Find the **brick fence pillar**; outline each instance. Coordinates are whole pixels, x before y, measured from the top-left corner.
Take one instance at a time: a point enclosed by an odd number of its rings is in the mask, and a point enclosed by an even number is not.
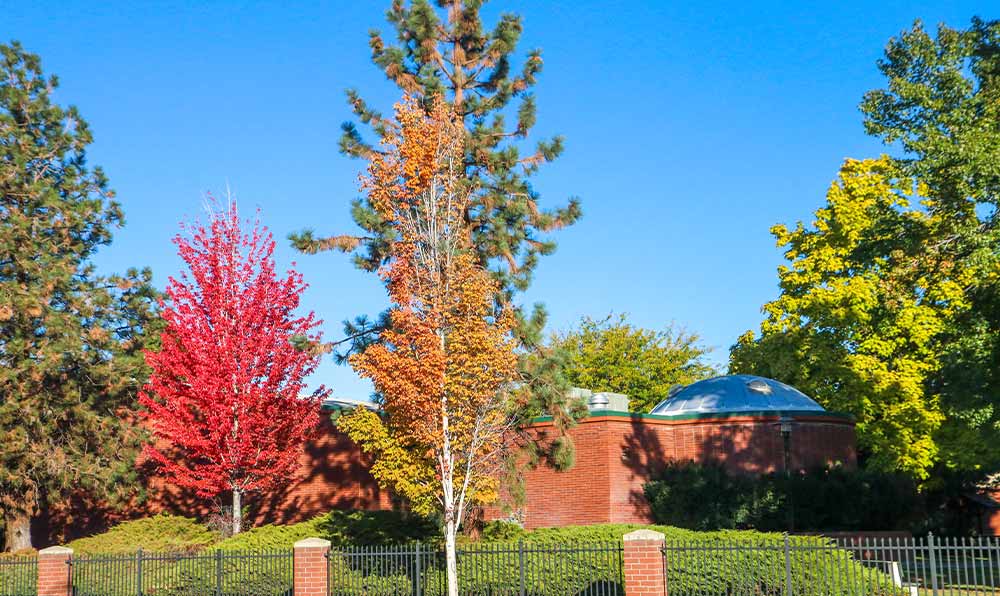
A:
[[[294,543],[294,596],[328,596],[328,562],[327,555],[330,549],[330,541],[318,538],[308,538]]]
[[[667,592],[664,565],[664,535],[658,532],[644,529],[631,532],[623,537],[623,562],[626,596],[666,596]]]
[[[70,567],[68,563],[73,551],[69,548],[58,546],[54,546],[38,551],[38,567],[37,590],[38,596],[67,596],[70,592]]]

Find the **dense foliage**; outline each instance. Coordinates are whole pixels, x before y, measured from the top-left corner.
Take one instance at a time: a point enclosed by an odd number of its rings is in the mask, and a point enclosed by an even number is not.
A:
[[[791,230],[780,224],[772,229],[790,264],[779,267],[780,297],[764,306],[765,317],[759,338],[746,333],[732,351],[731,370],[776,378],[799,388],[831,410],[850,413],[856,418],[859,443],[869,465],[882,470],[900,470],[924,480],[939,456],[938,432],[944,419],[939,396],[930,383],[932,374],[941,368],[941,341],[954,318],[970,307],[963,290],[981,273],[972,263],[957,262],[933,253],[922,239],[938,237],[947,222],[926,207],[933,204],[926,186],[916,185],[888,158],[861,161],[847,160],[811,226],[801,223]]]
[[[67,546],[73,549],[74,554],[83,555],[132,553],[139,549],[156,552],[185,552],[198,551],[211,545],[218,539],[216,535],[194,519],[170,515],[163,514],[155,516],[121,523],[100,534],[72,541]]]
[[[715,370],[703,360],[709,349],[701,345],[699,336],[671,327],[661,331],[645,329],[630,324],[624,314],[615,318],[611,315],[599,321],[585,316],[573,330],[553,335],[551,344],[567,356],[564,375],[572,385],[594,391],[607,391],[629,395],[629,410],[636,412],[649,412],[657,403],[665,398],[674,385],[685,385],[712,376]]]
[[[529,180],[543,164],[556,159],[563,150],[562,137],[540,142],[525,154],[525,143],[537,120],[533,89],[543,64],[540,50],[532,50],[519,60],[515,53],[523,28],[521,16],[504,12],[491,30],[485,29],[481,14],[485,0],[394,0],[386,15],[395,31],[395,45],[373,30],[370,40],[373,62],[409,97],[417,98],[428,112],[439,98],[448,102],[462,127],[463,138],[456,173],[469,198],[462,210],[477,262],[497,276],[502,302],[513,302],[513,295],[528,288],[540,257],[552,253],[557,246],[548,234],[575,223],[582,214],[578,200],[572,198],[566,205],[547,210]],[[529,309],[515,308],[516,334],[523,352],[520,365],[525,415],[549,414],[561,432],[586,412],[566,397],[569,385],[561,373],[563,355],[546,348],[542,334],[547,316],[542,304]],[[319,238],[310,229],[290,237],[295,248],[309,253],[335,249],[353,252],[357,267],[374,272],[392,256],[392,244],[398,240],[397,232],[367,196],[353,203],[351,213],[362,234]],[[567,435],[548,443],[524,442],[532,460],[565,468],[572,463],[572,443]],[[389,322],[384,313],[376,322],[363,317],[345,324],[347,352],[360,352],[377,337]],[[380,141],[391,127],[392,117],[386,118],[352,89],[347,92],[350,105],[360,122],[371,126]],[[380,150],[364,140],[355,123],[346,123],[340,145],[343,154],[369,159]],[[517,120],[510,126],[506,119],[514,112]]]
[[[59,81],[44,75],[39,58],[16,43],[0,46],[0,437],[0,510],[5,520],[7,550],[30,547],[30,519],[42,509],[72,493],[112,499],[136,484],[132,464],[140,439],[128,412],[145,375],[141,354],[155,317],[151,272],[131,270],[122,276],[98,276],[91,261],[95,251],[111,242],[113,230],[122,225],[123,216],[102,170],[88,165],[85,153],[94,136],[74,106],[65,108],[51,102]]]
[[[338,427],[375,459],[370,472],[380,483],[407,498],[414,511],[425,514],[437,512],[442,515],[451,596],[458,596],[454,568],[456,535],[473,507],[496,502],[514,430],[519,422],[513,393],[517,362],[511,310],[499,295],[499,284],[475,258],[465,215],[471,192],[459,175],[464,133],[452,108],[439,99],[430,113],[410,99],[397,106],[396,117],[382,139],[383,153],[372,157],[363,186],[374,209],[399,238],[391,245],[389,261],[382,271],[391,303],[390,324],[380,339],[349,359],[358,374],[371,380],[380,397],[384,417],[362,407],[338,420]]]
[[[778,474],[753,477],[728,473],[722,464],[683,462],[668,465],[644,486],[644,491],[656,522],[694,530],[753,529],[764,531],[874,531],[914,529],[916,522],[925,516],[924,502],[912,480],[904,475],[865,470],[850,470],[840,467],[813,470],[789,476]]]
[[[560,596],[596,588],[613,594],[622,592],[621,537],[636,529],[652,529],[664,533],[668,544],[698,544],[700,551],[667,552],[672,584],[679,591],[779,593],[786,577],[782,535],[748,531],[696,532],[673,527],[611,524],[540,529],[532,531],[515,530],[513,525],[500,523],[502,538],[484,532],[482,541],[460,545],[460,593],[517,593],[521,579],[520,556],[526,564],[525,581],[530,594]],[[362,564],[362,558],[339,555],[337,549],[354,545],[398,545],[420,540],[427,547],[423,573],[424,594],[443,594],[445,586],[441,561],[432,555],[440,548],[440,537],[431,521],[396,512],[333,512],[296,525],[259,527],[214,545],[205,558],[183,563],[169,560],[148,562],[145,570],[157,577],[157,585],[180,590],[194,586],[213,587],[217,569],[211,551],[287,551],[295,541],[308,537],[325,537],[333,543],[330,580],[337,593],[360,595],[374,593],[412,594],[411,567],[403,563]],[[868,594],[891,593],[888,577],[867,566],[856,563],[846,551],[835,549],[830,541],[820,538],[792,537],[792,546],[812,545],[821,548],[808,552],[792,550],[791,562],[796,593],[852,594],[862,586]],[[162,517],[127,523],[104,535],[71,544],[91,556],[99,553],[91,547],[103,540],[110,548],[103,553],[130,553],[138,546],[155,545],[169,550],[190,549],[204,530],[181,518]],[[230,578],[228,563],[223,564],[225,586],[238,581],[264,589],[289,582],[288,567],[255,566],[256,573],[234,572]],[[128,561],[109,571],[135,573]],[[174,544],[156,542],[155,533],[172,536]],[[130,584],[109,580],[106,585],[120,585],[124,596]],[[127,540],[133,540],[132,550],[118,548]],[[719,547],[746,546],[739,553]],[[830,572],[839,569],[839,579],[832,582]]]
[[[285,525],[271,524],[249,529],[237,535],[222,539],[220,534],[212,531],[194,519],[165,514],[119,523],[103,533],[73,541],[67,545],[79,554],[100,555],[132,553],[139,549],[152,552],[188,552],[220,549],[226,551],[271,551],[292,548],[295,542],[306,538],[317,537],[327,539],[336,547],[396,544],[415,542],[438,544],[441,537],[438,520],[396,511],[350,511],[334,510],[303,522]]]
[[[927,394],[939,397],[944,420],[936,438],[942,467],[951,470],[996,472],[1000,467],[1000,248],[1000,229],[997,209],[1000,205],[1000,22],[974,18],[969,28],[963,30],[939,25],[934,36],[919,22],[890,41],[879,67],[886,80],[886,87],[869,92],[861,105],[867,131],[904,152],[896,159],[907,172],[927,184],[935,201],[928,209],[945,222],[940,233],[921,242],[935,261],[952,262],[977,270],[974,279],[965,287],[964,298],[968,306],[950,321],[939,342],[940,364],[929,376]]]
[[[323,386],[305,394],[305,377],[314,371],[320,357],[309,346],[319,341],[315,314],[297,315],[300,297],[306,286],[296,271],[278,274],[273,256],[275,244],[269,232],[257,221],[245,231],[234,201],[223,211],[213,213],[210,225],[194,225],[189,236],[179,235],[174,240],[188,271],[168,282],[169,301],[161,309],[165,325],[160,349],[145,352],[152,373],[140,396],[144,416],[158,442],[144,448],[163,474],[176,485],[196,490],[200,497],[213,497],[226,491],[232,495],[233,534],[240,532],[243,494],[274,489],[293,476],[305,443],[318,430],[320,401],[327,393]]]
[[[252,550],[289,548],[298,540],[313,537],[328,539],[334,547],[395,544],[415,542],[438,543],[441,537],[437,520],[403,512],[391,511],[345,511],[335,510],[301,523],[289,525],[267,525],[252,529],[218,543],[215,547],[226,550]]]
[[[789,263],[779,268],[780,297],[764,306],[766,317],[757,336],[748,331],[732,350],[731,371],[769,375],[799,387],[827,406],[857,416],[862,460],[877,469],[902,471],[933,485],[941,475],[934,468],[988,473],[1000,467],[1000,403],[1000,249],[997,207],[1000,203],[1000,143],[1000,23],[975,19],[967,31],[941,26],[934,37],[919,23],[890,41],[879,65],[888,86],[868,93],[861,105],[867,131],[903,151],[899,157],[847,162],[813,223],[772,229]]]
[[[621,593],[621,559],[607,554],[607,549],[617,549],[622,537],[633,530],[650,529],[664,533],[668,547],[673,544],[698,545],[699,550],[668,551],[665,556],[670,569],[671,590],[680,593],[724,594],[729,593],[780,594],[786,577],[782,535],[750,531],[697,532],[673,527],[614,524],[539,529],[510,535],[502,540],[486,540],[482,543],[464,546],[462,582],[462,593],[499,593],[516,592],[519,586],[519,553],[524,552],[527,569],[528,594],[559,595],[585,593],[588,587],[596,592]],[[824,538],[792,537],[792,546],[816,546],[812,551],[792,550],[790,559],[795,592],[837,595],[894,593],[888,576],[854,561],[850,554],[834,547],[833,542]],[[831,578],[833,568],[839,569],[841,579],[835,582]],[[741,551],[725,550],[724,546],[745,546]]]

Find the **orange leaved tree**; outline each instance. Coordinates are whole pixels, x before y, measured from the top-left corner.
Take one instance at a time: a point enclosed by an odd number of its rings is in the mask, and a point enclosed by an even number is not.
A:
[[[473,505],[494,502],[514,420],[511,392],[516,370],[513,312],[498,299],[498,282],[477,262],[471,244],[471,231],[464,216],[471,196],[462,174],[463,127],[443,101],[427,111],[410,99],[396,107],[396,123],[383,137],[383,151],[373,157],[362,185],[381,217],[396,230],[390,261],[382,270],[392,304],[389,329],[383,334],[383,341],[350,358],[359,374],[371,379],[383,402],[384,418],[362,408],[341,419],[339,425],[374,458],[373,475],[409,499],[415,511],[443,513],[449,596],[458,594],[455,542],[458,530]]]

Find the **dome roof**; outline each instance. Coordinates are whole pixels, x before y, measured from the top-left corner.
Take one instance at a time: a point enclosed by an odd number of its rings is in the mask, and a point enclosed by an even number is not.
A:
[[[711,378],[693,383],[678,390],[652,409],[651,413],[666,416],[678,416],[694,414],[706,414],[740,412],[793,411],[806,411],[825,412],[824,408],[807,396],[793,387],[772,379],[749,375],[732,375]]]

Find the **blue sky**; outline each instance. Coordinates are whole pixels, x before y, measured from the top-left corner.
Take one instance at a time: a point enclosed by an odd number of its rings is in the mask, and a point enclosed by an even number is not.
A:
[[[776,268],[782,258],[767,230],[773,224],[811,217],[843,158],[875,156],[885,149],[865,135],[857,105],[865,91],[883,84],[875,65],[887,40],[917,19],[965,27],[984,5],[970,2],[721,3],[593,0],[492,1],[485,12],[516,11],[526,20],[522,48],[542,47],[545,64],[536,92],[539,113],[536,138],[564,134],[567,152],[534,179],[544,204],[558,204],[579,195],[586,215],[579,224],[557,234],[558,253],[544,259],[524,302],[546,302],[554,330],[566,329],[581,317],[626,311],[638,325],[661,328],[673,322],[702,335],[716,363],[724,366],[729,346],[743,331],[758,327],[761,305],[776,296]],[[181,267],[170,242],[181,220],[199,215],[205,192],[223,193],[228,182],[247,214],[256,206],[279,240],[279,264],[297,263],[310,285],[304,304],[324,318],[327,339],[340,338],[341,319],[381,310],[387,302],[377,278],[354,269],[344,254],[296,255],[283,238],[306,226],[328,234],[353,230],[348,211],[362,163],[338,154],[339,126],[351,116],[342,91],[355,86],[377,107],[388,110],[398,93],[369,61],[367,30],[383,27],[388,0],[299,3],[259,2],[63,2],[56,8],[34,1],[4,6],[4,38],[21,40],[61,82],[57,101],[76,104],[96,134],[90,161],[104,167],[126,212],[127,224],[96,260],[104,271],[149,264],[159,287]],[[325,383],[342,397],[366,398],[371,388],[349,369],[326,360],[312,381]]]

